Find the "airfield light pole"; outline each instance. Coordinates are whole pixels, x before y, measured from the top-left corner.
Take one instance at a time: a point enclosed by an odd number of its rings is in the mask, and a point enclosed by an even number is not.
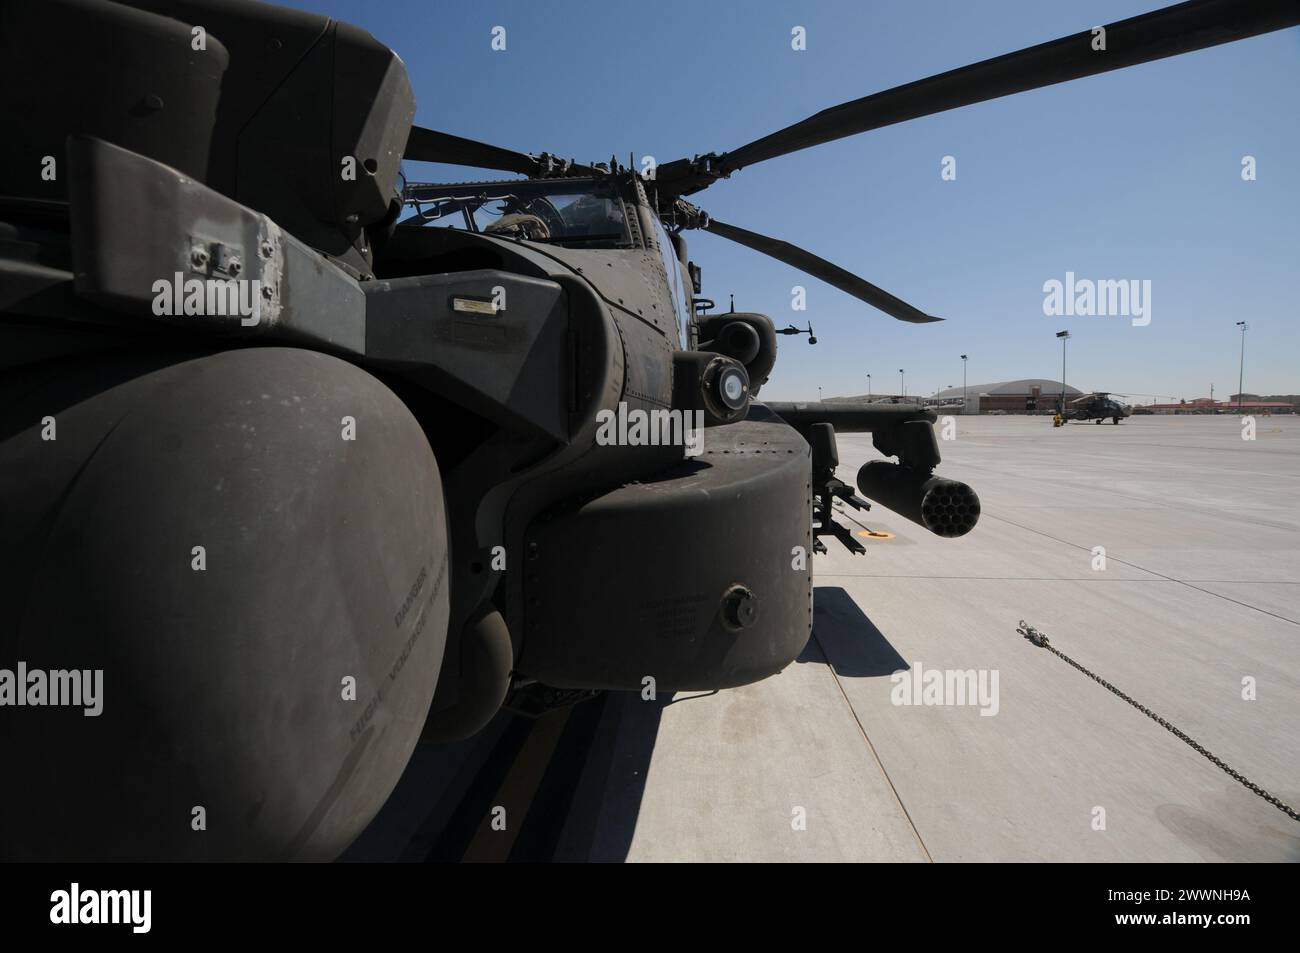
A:
[[[866,376],[868,385],[868,399],[870,402],[871,396],[871,374],[868,373]]]
[[[900,398],[905,398],[904,369],[899,369],[900,377]]]
[[[823,399],[822,396],[823,388],[819,385],[818,389],[819,395],[819,402]]]
[[[1062,330],[1056,334],[1056,337],[1062,340],[1062,382],[1060,404],[1060,409],[1062,413],[1064,412],[1065,398],[1065,377],[1066,355],[1066,341],[1070,338],[1070,334],[1068,330]]]
[[[1242,414],[1242,403],[1243,397],[1242,392],[1244,377],[1244,347],[1245,335],[1249,325],[1244,321],[1239,321],[1235,323],[1241,328],[1241,353],[1239,369],[1238,408],[1238,413]]]
[[[967,355],[962,353],[961,358],[963,362],[963,403],[962,414],[964,415],[968,412],[967,401],[967,379],[966,375],[967,361]]]

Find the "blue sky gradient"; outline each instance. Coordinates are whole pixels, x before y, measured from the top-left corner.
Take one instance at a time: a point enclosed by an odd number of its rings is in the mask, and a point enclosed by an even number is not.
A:
[[[962,383],[961,353],[969,354],[969,383],[1059,375],[1061,350],[1055,331],[1070,328],[1068,383],[1083,388],[1188,399],[1236,392],[1239,338],[1235,321],[1247,320],[1246,391],[1300,393],[1300,30],[1291,30],[900,124],[750,167],[696,198],[717,219],[786,239],[828,258],[947,321],[921,327],[898,322],[795,270],[714,236],[690,232],[691,257],[703,267],[706,296],[770,315],[779,324],[813,322],[820,344],[787,337],[765,397],[784,400],[865,392],[868,372],[875,392],[896,392],[902,367],[910,394]],[[393,47],[408,65],[424,125],[526,151],[547,150],[586,161],[651,154],[660,161],[736,147],[839,102],[1162,6],[1133,0],[862,3],[666,0],[652,4],[297,0],[290,4],[356,23]],[[1047,317],[1042,284],[1069,271],[1081,278],[1151,280],[1151,323],[1137,328],[1125,317]],[[407,175],[420,180],[460,179],[462,170],[408,163]],[[808,311],[791,312],[791,287],[807,287]],[[1256,156],[1258,180],[1242,182],[1241,158]],[[807,27],[807,51],[790,49],[794,25]],[[489,48],[496,24],[507,28],[505,53]],[[956,181],[940,180],[944,155],[957,159]]]

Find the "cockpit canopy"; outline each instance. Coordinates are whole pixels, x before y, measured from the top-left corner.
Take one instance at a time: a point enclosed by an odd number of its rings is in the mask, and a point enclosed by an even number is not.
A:
[[[405,197],[416,212],[401,224],[441,227],[581,248],[631,248],[626,206],[612,183],[599,179],[558,179],[408,186]]]

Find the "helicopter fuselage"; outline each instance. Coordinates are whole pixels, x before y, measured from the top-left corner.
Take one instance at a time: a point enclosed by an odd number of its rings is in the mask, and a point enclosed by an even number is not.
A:
[[[402,157],[416,139],[465,144],[412,126],[415,103],[402,60],[363,31],[330,19],[245,0],[50,1],[2,7],[0,39],[22,37],[0,60],[8,144],[0,159],[0,465],[0,656],[41,666],[104,671],[104,705],[90,733],[77,718],[28,710],[6,719],[13,763],[41,763],[56,750],[63,765],[0,794],[0,854],[7,859],[316,859],[337,856],[384,804],[417,743],[471,737],[505,706],[534,711],[601,689],[658,693],[739,686],[781,671],[807,644],[812,618],[812,555],[833,525],[831,499],[867,505],[835,477],[834,429],[872,432],[876,448],[900,462],[860,472],[858,486],[940,536],[971,528],[979,507],[968,487],[932,476],[939,459],[931,411],[907,407],[764,405],[754,399],[776,364],[776,330],[762,313],[703,313],[680,227],[707,227],[698,209],[648,196],[646,183],[628,169],[561,166],[561,176],[397,189]],[[704,423],[694,442],[632,439],[632,427],[602,429],[609,417],[657,421],[672,413]],[[820,259],[807,266],[910,320],[926,316]],[[221,835],[196,838],[189,819],[199,804]]]

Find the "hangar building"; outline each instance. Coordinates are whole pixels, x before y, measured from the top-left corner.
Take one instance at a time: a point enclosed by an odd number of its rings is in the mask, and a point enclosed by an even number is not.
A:
[[[1044,379],[1024,379],[987,384],[971,384],[966,387],[967,405],[966,414],[986,414],[992,411],[1014,414],[1054,412],[1062,390],[1061,382]],[[954,387],[940,392],[933,400],[961,400],[963,393],[962,387]],[[1084,392],[1067,385],[1064,390],[1067,403],[1074,398],[1082,396]]]

